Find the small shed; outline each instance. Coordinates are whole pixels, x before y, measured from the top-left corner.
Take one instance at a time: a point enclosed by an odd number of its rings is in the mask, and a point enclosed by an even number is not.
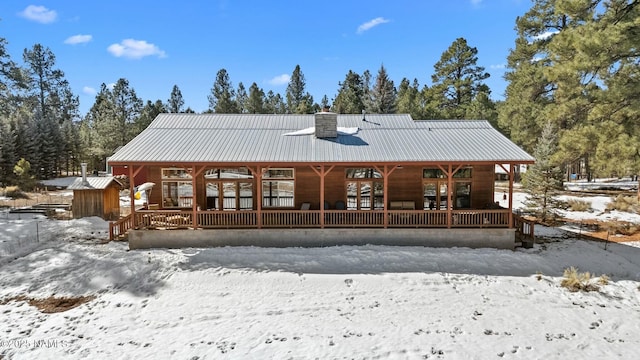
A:
[[[117,220],[120,215],[120,207],[119,194],[121,185],[115,177],[88,177],[84,176],[76,180],[66,188],[73,191],[73,197],[72,208],[74,218],[78,218],[94,216],[101,217],[106,220]]]

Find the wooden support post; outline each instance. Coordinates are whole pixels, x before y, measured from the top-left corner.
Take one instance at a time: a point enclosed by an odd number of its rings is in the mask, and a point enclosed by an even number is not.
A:
[[[384,228],[388,228],[389,222],[388,205],[389,201],[388,194],[388,179],[391,174],[397,169],[398,169],[399,165],[395,165],[389,170],[388,165],[384,165],[382,169],[374,165],[374,167],[377,171],[383,175],[383,201],[384,223],[383,221]],[[375,195],[374,200],[375,202]],[[375,203],[374,206],[375,209]]]
[[[389,223],[388,214],[388,205],[387,207],[388,201],[388,176],[389,174],[387,165],[384,165],[383,172],[382,171],[383,177],[383,196],[384,224],[384,228],[388,228]],[[375,207],[375,193],[374,195],[374,209]],[[375,190],[372,187],[371,191]]]
[[[319,203],[320,209],[320,227],[323,228],[325,227],[325,210],[324,206],[325,200],[325,180],[326,174],[330,172],[335,166],[334,164],[327,169],[324,164],[320,165],[320,170],[316,169],[316,165],[309,165],[312,170],[320,177],[320,199],[319,197],[320,205]]]
[[[324,204],[325,200],[325,168],[324,163],[321,167],[319,177],[320,175],[320,197],[319,201],[320,213],[320,227],[323,228],[325,227],[325,208]]]
[[[453,195],[452,197],[453,192],[452,185],[453,183],[452,179],[453,175],[452,168],[452,164],[449,164],[448,167],[447,175],[448,179],[447,192],[448,199],[447,204],[447,222],[449,230],[452,226],[452,210],[453,206],[452,201]]]
[[[134,172],[134,168],[133,164],[128,166],[129,170],[129,178],[130,200],[130,208],[131,220],[132,228],[135,229],[137,228],[135,212],[135,182],[134,178],[136,173],[138,172]]]
[[[196,180],[198,175],[196,165],[194,164],[191,171],[192,175],[192,227],[196,230],[198,226],[197,217],[197,203],[196,199],[197,191]]]
[[[256,185],[257,208],[256,217],[256,225],[258,229],[262,229],[262,176],[263,168],[257,165],[255,175],[257,187]]]
[[[197,178],[202,174],[206,166],[202,166],[198,167],[193,163],[191,173],[192,171],[192,225],[195,230],[199,227],[198,215],[197,190],[198,186],[197,182]]]
[[[514,179],[515,173],[514,168],[515,168],[514,164],[510,164],[509,175],[509,197],[508,201],[509,215],[509,228],[513,228],[514,224],[513,215],[513,193]]]

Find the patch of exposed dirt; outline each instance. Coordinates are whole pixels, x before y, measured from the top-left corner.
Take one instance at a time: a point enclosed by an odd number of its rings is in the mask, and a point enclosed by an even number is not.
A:
[[[636,231],[630,230],[638,228],[638,226],[623,222],[615,222],[613,221],[605,222],[592,219],[585,219],[579,222],[583,228],[583,233],[587,236],[607,241],[616,242],[623,242],[640,241],[640,231]],[[630,229],[624,233],[620,233],[619,231],[615,231],[616,228],[625,228]],[[562,219],[568,223],[576,223],[576,220]]]
[[[43,313],[55,313],[67,311],[95,299],[95,296],[65,297],[56,297],[52,296],[42,299],[31,298],[24,295],[19,295],[13,297],[7,298],[0,301],[0,305],[6,304],[12,301],[24,301],[37,308]]]
[[[601,231],[589,232],[584,232],[592,237],[598,238],[603,240],[607,240],[613,242],[625,242],[640,241],[640,233],[635,233],[630,235],[616,234],[610,234],[605,229]]]

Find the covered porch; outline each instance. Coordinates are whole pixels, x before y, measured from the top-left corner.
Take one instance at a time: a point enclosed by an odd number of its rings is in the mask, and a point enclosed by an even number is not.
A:
[[[149,199],[152,204],[140,209],[132,209],[131,215],[111,224],[110,237],[115,238],[126,233],[130,229],[209,229],[216,230],[261,229],[481,229],[512,229],[516,227],[512,207],[514,164],[486,163],[452,163],[354,164],[221,164],[217,163],[184,165],[166,164],[127,164],[131,179],[143,170],[157,185]],[[496,165],[502,167],[509,176],[509,186],[506,207],[495,204],[493,172]],[[135,191],[132,183],[130,191],[133,204]]]

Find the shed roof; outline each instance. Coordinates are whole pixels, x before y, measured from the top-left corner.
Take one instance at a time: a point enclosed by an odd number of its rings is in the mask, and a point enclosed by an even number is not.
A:
[[[69,190],[98,190],[105,189],[113,182],[119,183],[114,177],[86,177],[87,184],[84,183],[82,177],[78,177],[66,188]]]
[[[361,115],[339,114],[336,119],[339,127],[358,127],[358,133],[351,135],[340,135],[332,139],[321,139],[311,135],[285,136],[285,134],[314,126],[314,115],[216,114],[160,114],[144,131],[110,157],[110,164],[122,164],[142,162],[177,163],[219,162],[224,163],[269,162],[349,163],[368,162],[470,162],[531,163],[535,159],[483,120],[413,120],[408,114],[371,114]]]

